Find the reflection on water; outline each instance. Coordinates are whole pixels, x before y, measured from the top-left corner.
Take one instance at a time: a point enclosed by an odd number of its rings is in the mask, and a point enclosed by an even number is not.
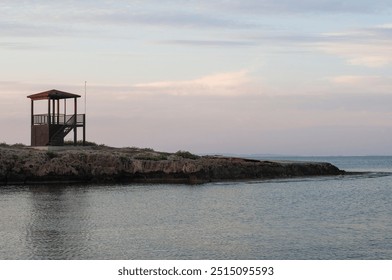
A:
[[[87,253],[88,249],[86,242],[89,236],[89,231],[85,230],[88,219],[86,215],[86,204],[83,196],[77,194],[81,191],[76,188],[70,188],[47,186],[41,187],[30,187],[30,195],[31,209],[29,214],[30,218],[26,228],[26,246],[29,253],[28,258],[39,259],[50,259],[77,258],[82,253]]]
[[[308,178],[254,182],[219,183],[192,186],[184,185],[125,185],[103,186],[48,186],[0,187],[0,259],[392,259],[392,221],[389,216],[392,211],[392,176],[386,172],[346,176],[317,178]]]

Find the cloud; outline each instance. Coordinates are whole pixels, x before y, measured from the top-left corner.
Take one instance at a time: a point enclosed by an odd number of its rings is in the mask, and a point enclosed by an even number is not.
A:
[[[219,73],[198,78],[197,79],[181,81],[162,81],[156,82],[136,84],[132,87],[136,90],[140,90],[150,92],[156,92],[174,95],[214,95],[229,96],[245,94],[249,94],[249,91],[252,87],[252,81],[245,69],[240,71],[234,72]]]
[[[351,30],[343,32],[329,33],[324,33],[324,39],[319,42],[311,43],[315,48],[324,52],[342,57],[346,60],[348,64],[374,68],[387,66],[392,64],[392,27],[389,25],[370,27],[355,30]]]
[[[392,88],[392,77],[388,76],[366,75],[341,75],[327,78],[331,85],[336,87],[335,91],[341,92],[348,92],[357,93],[357,95],[363,94],[365,91],[372,99],[375,93],[379,95],[385,94],[390,95]],[[365,102],[364,105],[369,104],[369,102]]]
[[[56,36],[65,35],[66,28],[59,26],[55,24],[50,24],[52,25],[40,23],[36,21],[35,22],[11,21],[0,20],[0,35],[8,37],[37,37]]]
[[[167,40],[165,41],[160,41],[157,43],[162,44],[174,45],[187,46],[191,46],[210,47],[229,47],[250,46],[254,46],[259,44],[259,43],[255,41],[243,40]]]
[[[331,43],[323,43],[317,44],[318,49],[327,53],[336,55],[341,57],[345,59],[348,64],[361,66],[365,66],[373,68],[381,67],[386,66],[392,64],[392,49],[391,42],[380,42],[379,44],[369,43],[358,43],[340,42],[342,43],[334,42],[335,43],[329,42]]]
[[[332,83],[338,84],[341,85],[356,86],[371,85],[379,83],[381,79],[379,76],[369,76],[344,75],[340,76],[336,76],[329,79]]]
[[[115,10],[87,15],[86,17],[93,21],[109,24],[116,24],[125,25],[136,24],[149,26],[191,28],[239,28],[249,28],[257,26],[250,22],[238,20],[234,20],[231,18],[216,13],[210,14],[209,12],[205,12],[181,11],[177,11],[173,10],[169,11],[159,9],[147,12],[142,12],[127,10]]]
[[[70,28],[76,31],[85,25],[116,25],[124,26],[137,24],[147,26],[186,28],[246,28],[255,27],[256,25],[244,17],[234,17],[214,8],[210,6],[199,3],[201,1],[179,1],[175,0],[167,1],[140,1],[140,3],[127,1],[80,1],[71,0],[67,1],[35,1],[38,3],[17,3],[20,1],[4,1],[7,3],[0,3],[0,7],[2,11],[2,19],[0,19],[0,26],[7,27],[2,30],[11,34],[13,31],[23,34],[33,34],[41,32],[48,33],[61,33],[65,32]]]
[[[387,11],[391,9],[389,1],[385,0],[376,0],[372,1],[362,0],[349,0],[345,1],[337,0],[320,0],[316,1],[312,0],[298,0],[294,1],[290,0],[281,0],[277,1],[271,0],[248,0],[244,1],[219,1],[222,7],[230,7],[232,10],[243,11],[251,13],[257,13],[270,15],[283,14],[297,14],[320,13],[348,13],[353,14],[357,13],[361,14],[378,13]]]
[[[6,80],[0,80],[0,97],[5,98],[14,98],[20,94],[24,94],[22,93],[25,92],[27,97],[28,94],[26,92],[30,89],[36,90],[38,86],[31,83],[26,83],[18,81]]]
[[[7,41],[8,42],[0,42],[0,49],[18,50],[27,50],[36,49],[40,49],[40,47],[30,43],[15,42],[11,42]]]

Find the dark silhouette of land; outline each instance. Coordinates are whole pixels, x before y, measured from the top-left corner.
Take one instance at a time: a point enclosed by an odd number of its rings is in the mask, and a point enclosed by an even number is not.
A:
[[[65,182],[84,182],[88,183],[101,182],[146,182],[169,183],[201,183],[230,180],[249,180],[296,177],[305,176],[323,176],[340,175],[346,173],[330,163],[321,162],[263,161],[251,159],[219,156],[198,156],[186,151],[179,151],[175,153],[158,152],[151,149],[129,148],[114,148],[101,145],[82,147],[42,147],[43,151],[20,145],[11,145],[0,144],[0,184],[21,184]]]

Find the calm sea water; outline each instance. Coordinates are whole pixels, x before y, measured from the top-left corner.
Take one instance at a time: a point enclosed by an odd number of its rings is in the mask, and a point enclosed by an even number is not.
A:
[[[327,157],[323,158],[288,158],[299,160],[328,161],[345,170],[371,172],[366,174],[344,176],[227,183],[216,183],[200,185],[115,185],[83,186],[73,185],[51,186],[12,186],[0,187],[0,259],[392,259],[392,157]]]

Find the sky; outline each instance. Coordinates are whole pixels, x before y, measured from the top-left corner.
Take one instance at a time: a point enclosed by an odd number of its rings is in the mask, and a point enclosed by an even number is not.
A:
[[[30,144],[30,100],[25,96],[52,89],[56,89],[81,95],[79,102],[79,113],[87,113],[87,140],[116,147],[139,147],[171,152],[185,150],[201,154],[207,153],[303,155],[392,155],[392,3],[388,0],[317,0],[207,0],[144,0],[92,1],[0,0],[0,142]],[[87,84],[85,99],[85,80]]]

